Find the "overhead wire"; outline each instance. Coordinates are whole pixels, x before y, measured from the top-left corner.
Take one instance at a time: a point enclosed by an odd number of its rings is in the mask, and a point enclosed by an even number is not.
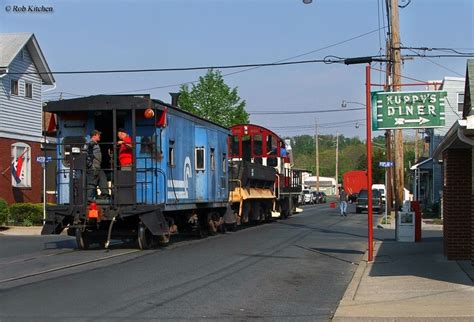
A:
[[[276,64],[288,61],[288,60],[297,58],[308,55],[334,47],[371,34],[375,32],[379,31],[379,29],[375,29],[352,37],[329,45],[313,50],[279,60],[273,63]],[[163,85],[137,89],[133,89],[122,91],[114,92],[109,94],[118,94],[134,92],[140,91],[144,91],[174,87],[175,87],[187,84],[192,84],[197,82],[200,80],[194,80],[192,81],[183,82],[172,84]],[[229,76],[257,69],[263,66],[255,66],[242,70],[221,75],[223,76]]]
[[[287,114],[305,114],[320,113],[341,112],[350,111],[361,110],[365,110],[365,108],[346,108],[342,109],[338,109],[320,110],[313,110],[293,111],[248,111],[246,112],[252,115],[266,115],[273,114],[271,115],[282,114],[280,115]]]
[[[419,55],[419,53],[414,50],[409,48],[409,47],[404,48],[416,54],[420,57],[439,67],[449,71],[459,76],[464,77],[463,75],[443,65],[438,63],[427,57],[422,57],[424,56]]]

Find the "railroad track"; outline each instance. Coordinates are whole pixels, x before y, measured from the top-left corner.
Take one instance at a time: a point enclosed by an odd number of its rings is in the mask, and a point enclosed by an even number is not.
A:
[[[142,252],[141,250],[135,249],[111,254],[105,256],[100,256],[88,259],[77,259],[76,256],[67,256],[70,255],[96,255],[97,252],[94,253],[82,252],[75,250],[42,255],[40,254],[21,259],[14,260],[9,262],[1,263],[0,264],[2,274],[0,276],[6,274],[11,276],[0,278],[0,285],[17,281],[26,280],[30,278],[48,274],[87,265],[105,261],[132,254]],[[36,262],[39,266],[44,265],[48,266],[48,262],[44,261],[52,259],[50,258],[60,256],[61,260],[70,261],[66,264],[54,264],[56,263],[49,264],[50,267],[45,269],[35,270],[29,272],[19,269],[19,274],[15,274],[16,268],[24,267],[27,262],[29,267]],[[151,252],[143,252],[144,254],[148,254]]]

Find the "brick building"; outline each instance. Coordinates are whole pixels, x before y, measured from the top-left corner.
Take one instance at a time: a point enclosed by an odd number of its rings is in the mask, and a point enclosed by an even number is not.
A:
[[[474,112],[471,99],[474,94],[474,60],[468,60],[467,67],[462,119],[456,121],[434,152],[434,157],[443,164],[444,177],[443,188],[444,242],[444,252],[448,259],[457,260],[470,260],[474,266]]]
[[[43,125],[42,116],[42,89],[44,85],[53,85],[55,81],[52,75],[34,34],[30,33],[9,33],[0,35],[0,171],[0,198],[5,199],[8,203],[21,202],[40,202],[42,187],[42,168],[36,161],[36,157],[42,155],[41,145]]]

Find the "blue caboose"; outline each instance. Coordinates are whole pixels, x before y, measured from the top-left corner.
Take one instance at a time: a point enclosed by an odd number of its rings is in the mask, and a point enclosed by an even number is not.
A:
[[[215,231],[220,224],[228,203],[228,180],[227,147],[228,129],[184,111],[177,107],[151,98],[146,95],[100,95],[75,99],[48,102],[43,111],[55,114],[57,121],[54,146],[57,154],[54,170],[49,169],[47,176],[54,176],[56,184],[56,204],[46,206],[47,215],[42,234],[57,234],[67,227],[68,234],[76,236],[79,248],[87,249],[92,242],[107,245],[111,239],[137,239],[140,248],[150,248],[155,242],[168,242],[170,234],[183,230],[204,235]],[[101,154],[100,167],[107,182],[106,193],[91,184],[90,154],[88,144],[92,130],[101,131],[99,145]],[[117,133],[118,128],[123,128],[132,140],[132,170],[120,166]]]

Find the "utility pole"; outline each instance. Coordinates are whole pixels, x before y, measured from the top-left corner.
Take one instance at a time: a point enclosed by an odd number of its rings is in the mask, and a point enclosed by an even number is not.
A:
[[[318,140],[319,142],[318,128],[318,124],[316,119],[315,121],[315,144],[316,170],[316,178],[317,176],[316,185],[316,189],[319,193],[320,188],[319,171],[319,145]]]
[[[386,191],[386,206],[387,210],[391,213],[393,202],[393,183],[392,185],[393,172],[392,167],[387,168]],[[387,93],[391,90],[390,86],[392,81],[391,70],[392,72],[391,54],[390,47],[390,42],[391,41],[387,40],[386,45],[387,50],[386,51],[387,60],[386,69],[386,85],[384,89]],[[387,161],[392,162],[393,158],[392,157],[392,130],[385,130],[386,146],[386,153]]]
[[[419,142],[418,136],[419,132],[418,134],[418,129],[415,129],[415,140],[414,138],[415,142],[415,163],[419,162],[418,161],[419,155],[418,140]]]
[[[393,71],[392,75],[393,79],[393,91],[400,91],[401,75],[401,57],[400,46],[399,25],[398,4],[398,0],[390,0],[390,27],[391,31],[390,40],[391,38],[390,45]],[[394,159],[395,163],[395,171],[394,175],[395,183],[395,202],[396,212],[402,206],[404,189],[404,178],[403,137],[402,130],[395,130],[395,155]]]
[[[338,156],[339,152],[338,141],[338,132],[336,132],[336,160],[335,177],[336,181],[335,190],[336,190],[335,192],[336,196],[339,196],[338,183]]]

